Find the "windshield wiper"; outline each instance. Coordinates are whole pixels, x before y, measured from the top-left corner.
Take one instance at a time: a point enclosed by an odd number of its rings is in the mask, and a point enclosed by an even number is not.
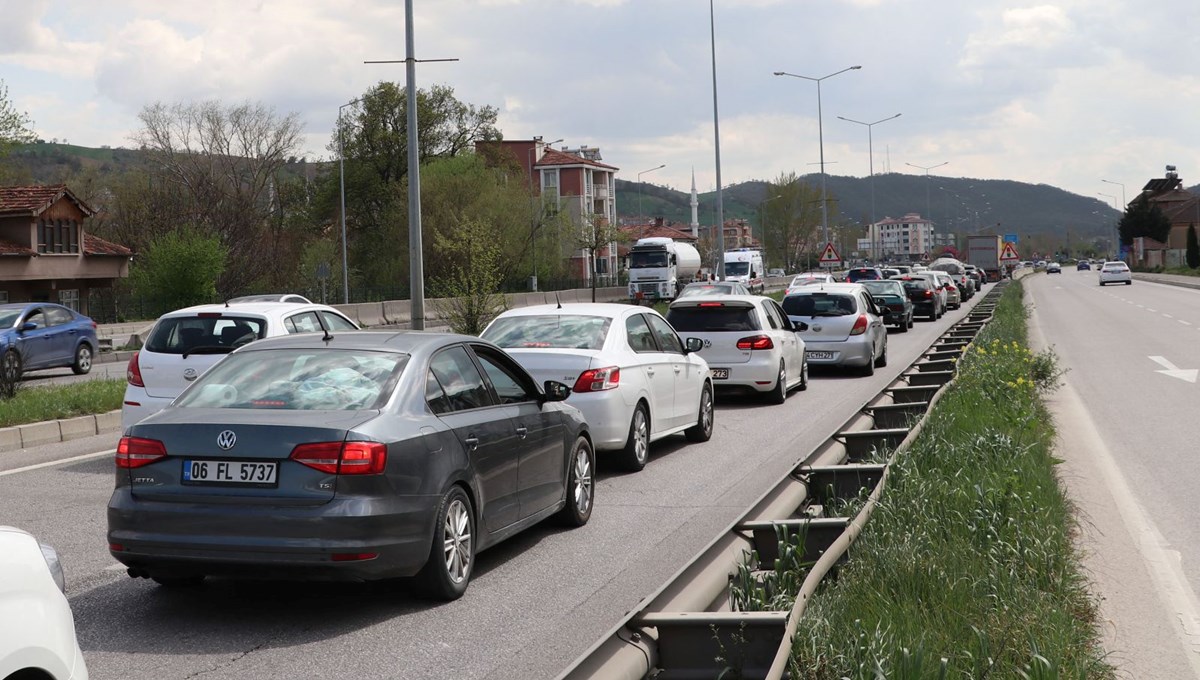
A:
[[[182,354],[182,358],[185,359],[192,354],[202,354],[225,353],[231,352],[233,348],[227,346],[213,345],[203,345],[188,349]]]

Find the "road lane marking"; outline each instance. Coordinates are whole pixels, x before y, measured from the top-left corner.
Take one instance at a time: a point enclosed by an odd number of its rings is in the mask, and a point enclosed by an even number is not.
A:
[[[1152,308],[1147,307],[1146,309],[1150,312],[1155,313],[1157,312],[1157,310]]]
[[[1178,322],[1184,325],[1188,325],[1188,326],[1192,325],[1191,323],[1185,320],[1179,319]]]
[[[1137,307],[1140,308],[1144,309],[1145,308],[1144,305],[1140,304],[1138,304]]]
[[[74,462],[89,460],[105,456],[110,456],[114,455],[114,450],[110,449],[102,451],[96,452],[63,459],[46,462],[5,471],[0,471],[0,477],[21,473]]]
[[[1196,383],[1198,374],[1200,374],[1200,369],[1181,369],[1165,358],[1161,356],[1148,356],[1148,359],[1162,366],[1164,370],[1156,370],[1156,372],[1192,383]]]
[[[1175,318],[1171,315],[1166,313],[1163,313],[1162,316],[1164,316],[1166,318]]]

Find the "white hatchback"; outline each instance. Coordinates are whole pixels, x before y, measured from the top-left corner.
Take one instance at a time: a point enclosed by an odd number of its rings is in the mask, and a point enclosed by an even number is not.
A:
[[[708,441],[713,431],[713,384],[708,364],[698,353],[700,340],[685,344],[662,316],[650,308],[624,304],[579,303],[535,306],[506,311],[492,321],[480,336],[503,348],[538,381],[553,380],[573,386],[566,403],[579,409],[585,415],[596,451],[617,451],[621,466],[636,471],[646,466],[650,442],[681,432],[692,442]]]
[[[1132,281],[1131,271],[1126,263],[1122,261],[1109,261],[1104,263],[1099,272],[1099,285],[1103,286],[1109,283],[1123,283],[1127,285],[1131,285]]]
[[[127,382],[122,409],[122,430],[126,429],[169,405],[189,384],[233,350],[256,339],[298,333],[357,330],[357,325],[332,307],[310,303],[280,302],[247,302],[249,303],[200,305],[171,312],[160,317],[151,330],[142,349],[134,354],[127,367]]]
[[[805,356],[805,343],[798,335],[798,330],[775,300],[759,296],[714,296],[703,299],[678,299],[669,306],[666,319],[685,339],[698,338],[704,343],[700,353],[710,365],[715,388],[739,388],[765,394],[771,403],[779,404],[784,402],[789,391],[793,389],[806,390],[808,382],[808,366]]]

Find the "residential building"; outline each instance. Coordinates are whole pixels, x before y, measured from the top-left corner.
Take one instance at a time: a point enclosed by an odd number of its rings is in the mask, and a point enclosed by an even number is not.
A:
[[[932,221],[921,217],[919,213],[909,213],[900,218],[887,217],[869,226],[868,237],[873,245],[872,252],[874,260],[915,260],[927,257],[929,253],[937,247]]]
[[[0,302],[57,302],[87,315],[89,297],[93,291],[111,288],[118,279],[127,277],[132,253],[128,248],[88,234],[85,221],[96,212],[69,190],[65,184],[44,186],[16,186],[0,187]]]
[[[1168,267],[1183,265],[1186,249],[1187,229],[1194,225],[1200,229],[1200,198],[1182,187],[1183,182],[1179,177],[1174,165],[1167,165],[1164,179],[1152,179],[1143,187],[1142,194],[1159,207],[1172,226],[1166,243],[1165,263]],[[1134,260],[1141,259],[1135,252]],[[1139,251],[1146,249],[1144,245]]]

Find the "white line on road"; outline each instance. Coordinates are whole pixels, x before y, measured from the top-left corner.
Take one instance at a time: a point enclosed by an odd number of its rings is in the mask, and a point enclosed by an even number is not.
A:
[[[1158,312],[1157,311],[1156,309],[1146,307],[1147,311],[1154,313]]]
[[[1171,377],[1176,378],[1195,384],[1197,381],[1197,377],[1200,373],[1200,369],[1180,369],[1164,357],[1160,356],[1147,356],[1150,360],[1162,366],[1164,370],[1159,370],[1155,371]]]
[[[73,462],[88,460],[105,456],[110,456],[115,453],[112,449],[106,450],[42,463],[4,471],[0,471],[0,477],[21,473]]]
[[[1163,313],[1162,316],[1164,316],[1166,318],[1175,318],[1171,315],[1166,313]]]
[[[1185,320],[1179,319],[1178,322],[1184,325],[1188,325],[1188,326],[1192,325],[1191,323]]]

